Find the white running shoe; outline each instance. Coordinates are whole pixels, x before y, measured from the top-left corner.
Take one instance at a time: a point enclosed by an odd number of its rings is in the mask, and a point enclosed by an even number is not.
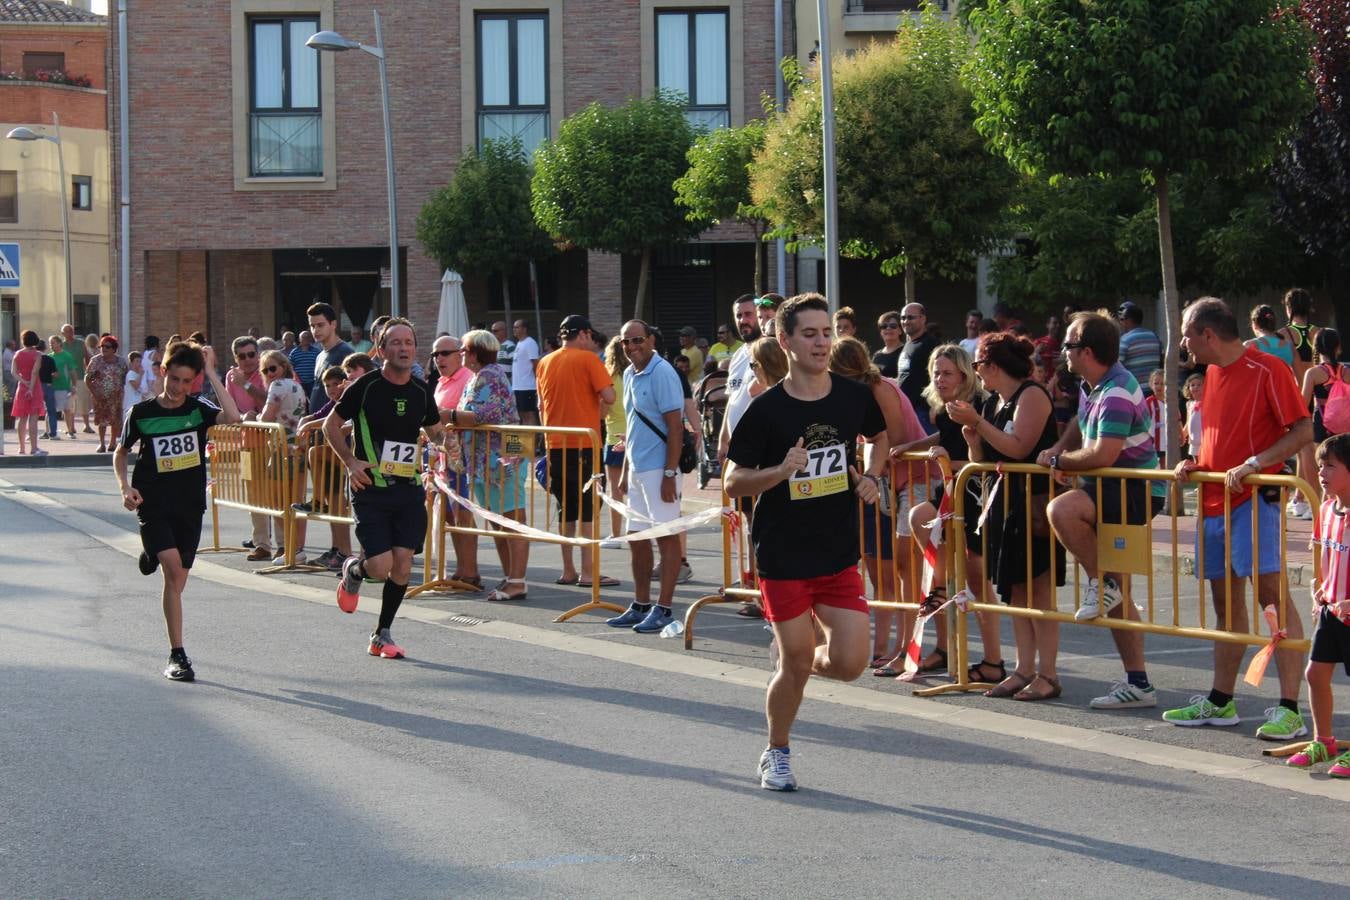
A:
[[[1107,710],[1156,707],[1157,695],[1154,687],[1141,688],[1126,681],[1118,681],[1112,684],[1107,694],[1092,699],[1089,704],[1090,708]]]
[[[773,748],[768,748],[762,753],[759,764],[759,770],[761,787],[768,790],[781,791],[795,791],[797,787],[797,781],[791,771],[789,751]]]
[[[1080,608],[1075,613],[1075,622],[1087,621],[1110,613],[1124,600],[1119,586],[1113,579],[1107,578],[1099,579],[1091,578],[1088,582]]]

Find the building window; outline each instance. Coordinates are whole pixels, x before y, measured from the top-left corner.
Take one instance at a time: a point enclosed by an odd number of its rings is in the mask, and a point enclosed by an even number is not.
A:
[[[72,298],[74,322],[72,321],[76,334],[100,334],[99,309],[99,295],[75,294]]]
[[[538,13],[524,14],[485,14],[477,17],[477,60],[478,146],[489,140],[518,139],[528,156],[549,136],[547,15]]]
[[[657,89],[680,92],[688,98],[687,120],[697,129],[706,130],[730,125],[729,76],[729,15],[727,10],[661,11],[656,13]]]
[[[18,204],[17,171],[0,171],[0,223],[18,223]]]
[[[92,210],[92,178],[88,176],[74,175],[72,179],[71,194],[71,207],[75,210]]]
[[[256,177],[323,176],[322,115],[320,105],[319,52],[305,46],[305,41],[318,30],[318,17],[257,18],[249,20],[250,49],[250,174]]]
[[[39,71],[64,71],[65,67],[64,53],[56,52],[24,52],[22,62],[23,74],[26,79],[35,80]]]

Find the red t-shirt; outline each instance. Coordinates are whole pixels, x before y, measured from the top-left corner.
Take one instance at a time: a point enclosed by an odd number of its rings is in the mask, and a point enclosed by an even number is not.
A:
[[[600,392],[612,387],[611,376],[597,354],[586,350],[565,347],[541,357],[536,370],[538,396],[542,423],[546,426],[584,428],[600,430]],[[550,433],[545,436],[549,449],[591,447],[590,442],[580,435],[559,435]]]
[[[1294,424],[1309,415],[1290,368],[1277,358],[1248,345],[1241,357],[1228,366],[1210,365],[1205,374],[1205,389],[1200,405],[1202,432],[1198,465],[1202,470],[1223,472],[1268,449]],[[1203,514],[1207,517],[1223,514],[1223,484],[1201,484]],[[1249,488],[1230,500],[1233,507],[1245,502],[1251,493]],[[1280,462],[1264,468],[1265,473],[1276,473],[1280,467]]]

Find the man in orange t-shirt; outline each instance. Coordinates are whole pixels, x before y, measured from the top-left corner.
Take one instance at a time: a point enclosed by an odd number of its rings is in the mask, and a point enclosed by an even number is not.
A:
[[[1181,481],[1193,470],[1225,473],[1224,484],[1200,484],[1202,525],[1197,531],[1197,543],[1203,540],[1204,576],[1210,583],[1218,628],[1243,634],[1251,630],[1242,579],[1250,577],[1260,606],[1278,605],[1288,595],[1280,555],[1280,519],[1282,511],[1278,496],[1271,502],[1241,483],[1249,475],[1274,473],[1312,439],[1311,419],[1289,368],[1279,359],[1242,344],[1235,315],[1223,300],[1206,296],[1187,307],[1182,320],[1182,345],[1195,362],[1209,367],[1200,412],[1203,427],[1198,461],[1183,461],[1174,470]],[[1236,725],[1240,720],[1232,697],[1245,646],[1216,640],[1213,688],[1207,698],[1163,714],[1163,720],[1179,725]],[[1307,733],[1297,707],[1304,657],[1298,650],[1276,650],[1281,700],[1256,733],[1262,739],[1287,741]],[[1283,614],[1287,636],[1296,640],[1304,636],[1296,603],[1285,602]],[[1229,517],[1224,516],[1225,490],[1231,494]],[[1253,539],[1253,501],[1256,505],[1256,548]],[[1225,566],[1225,532],[1231,553]],[[1226,582],[1232,585],[1231,605],[1227,596]]]
[[[559,329],[560,349],[541,358],[536,369],[538,398],[542,424],[547,427],[591,428],[599,435],[601,415],[616,399],[610,374],[598,356],[591,324],[586,317],[572,313],[564,319]],[[546,435],[549,453],[549,490],[558,501],[561,533],[567,536],[576,535],[578,519],[589,524],[593,518],[592,504],[587,501],[581,490],[594,470],[594,450],[585,435],[551,434]],[[562,544],[563,573],[556,583],[591,586],[591,552],[582,552],[580,578],[573,563],[572,545]],[[601,582],[608,586],[618,585],[616,580],[608,577]]]

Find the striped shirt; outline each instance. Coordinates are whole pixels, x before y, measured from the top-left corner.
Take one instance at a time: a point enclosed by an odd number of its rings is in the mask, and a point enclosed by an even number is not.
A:
[[[1321,589],[1323,601],[1333,603],[1350,597],[1350,537],[1346,533],[1347,512],[1339,506],[1334,498],[1328,498],[1322,504],[1312,543],[1313,547],[1321,549]]]
[[[1079,423],[1084,448],[1103,437],[1123,439],[1123,445],[1112,467],[1157,469],[1158,460],[1153,433],[1153,423],[1138,380],[1118,361],[1105,374],[1095,387],[1088,393],[1086,382],[1081,389]],[[1162,480],[1155,480],[1150,483],[1155,496],[1163,497],[1165,490]]]
[[[1146,384],[1151,373],[1160,366],[1162,359],[1162,345],[1157,335],[1151,330],[1138,326],[1122,334],[1119,343],[1119,363],[1133,375],[1139,384]]]

